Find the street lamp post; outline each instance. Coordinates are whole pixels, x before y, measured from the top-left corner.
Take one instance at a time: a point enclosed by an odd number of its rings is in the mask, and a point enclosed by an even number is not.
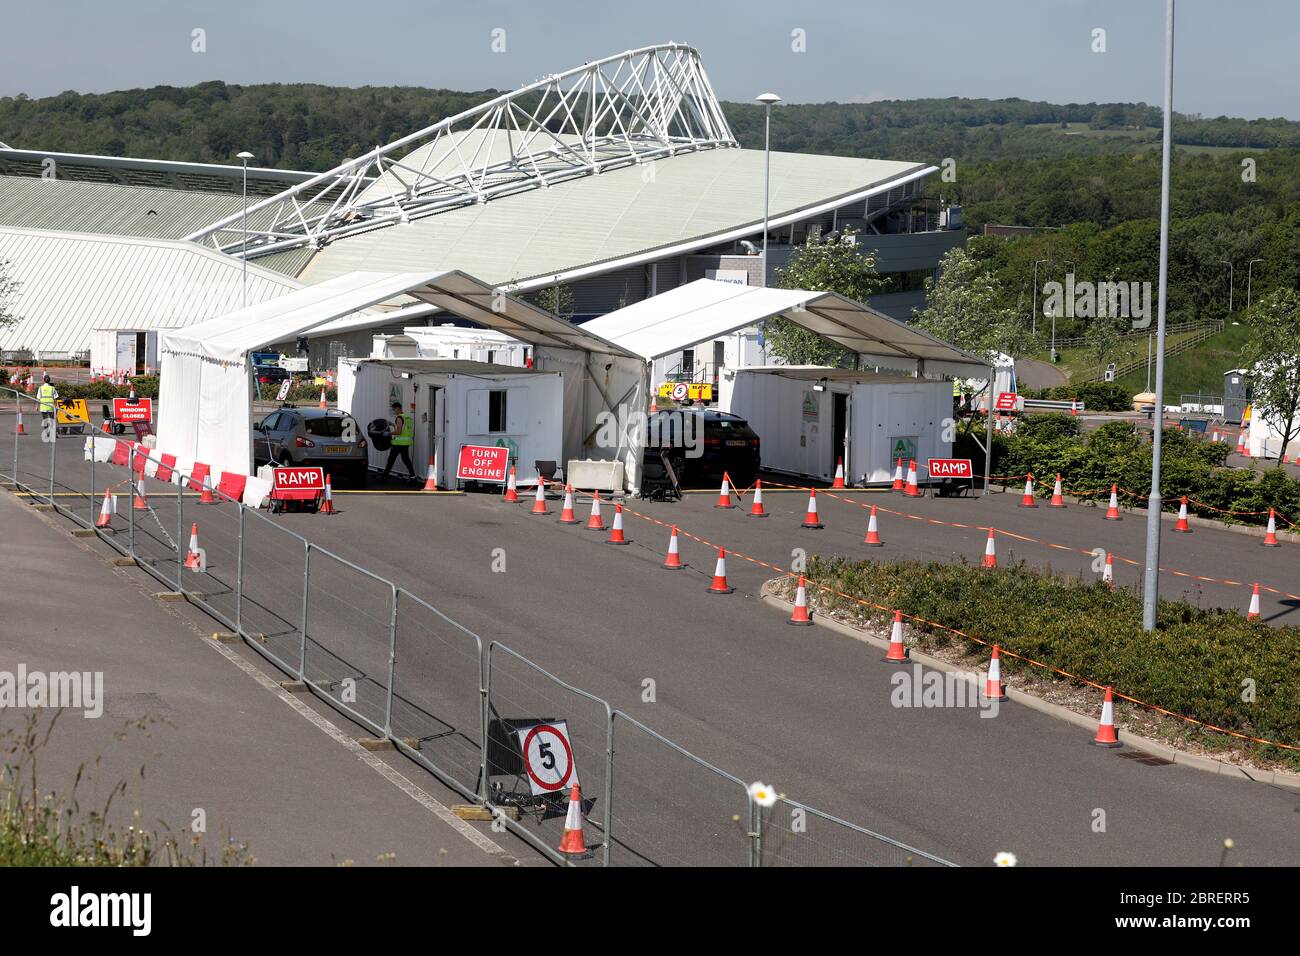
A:
[[[1038,289],[1037,280],[1037,268],[1040,263],[1051,261],[1047,259],[1038,259],[1033,262],[1032,312],[1031,321],[1031,332],[1036,335],[1036,321],[1038,312],[1037,305],[1037,293]],[[1052,349],[1054,353],[1054,335],[1053,337]]]
[[[1156,626],[1162,499],[1160,491],[1167,289],[1172,122],[1175,0],[1166,0],[1165,65],[1162,147],[1162,176],[1160,214],[1159,281],[1157,316],[1157,332],[1154,393],[1155,397],[1151,483],[1148,502],[1146,551],[1143,583],[1144,587],[1143,630],[1153,632]]]
[[[1249,311],[1251,304],[1251,283],[1253,263],[1258,262],[1264,262],[1263,258],[1249,259],[1248,266],[1248,271],[1247,310]]]
[[[768,234],[770,179],[770,122],[772,105],[781,101],[778,95],[768,91],[756,97],[756,101],[765,105],[765,127],[764,150],[765,165],[764,176],[763,231],[762,244],[762,286],[766,288],[767,282],[768,258]]]
[[[1229,292],[1228,313],[1230,317],[1233,310],[1233,264],[1228,260],[1218,260],[1219,264],[1224,264],[1228,266],[1229,274]]]
[[[247,214],[248,210],[247,197],[247,178],[248,160],[254,158],[253,153],[246,151],[242,151],[237,154],[237,158],[241,159],[243,168],[242,179],[243,227],[243,242],[241,247],[242,271],[242,306],[247,307],[247,289],[248,229]]]

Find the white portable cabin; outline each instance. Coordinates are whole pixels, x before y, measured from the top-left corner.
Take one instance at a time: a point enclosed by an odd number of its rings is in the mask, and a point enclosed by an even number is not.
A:
[[[418,476],[424,477],[431,455],[436,463],[439,488],[453,488],[460,447],[465,444],[509,447],[522,485],[535,482],[534,462],[543,459],[563,464],[564,386],[561,374],[462,360],[427,358],[369,359],[339,359],[338,406],[352,415],[363,430],[375,419],[392,419],[391,404],[396,401],[414,417],[414,442],[411,455]],[[389,455],[370,444],[369,463],[372,468],[383,468]]]
[[[767,366],[724,371],[721,375],[719,409],[744,417],[760,437],[762,468],[810,479],[832,480],[839,456],[843,457],[846,482],[852,485],[890,482],[897,457],[917,459],[920,477],[927,458],[951,456],[951,440],[945,440],[944,422],[952,418],[951,382],[902,375],[807,366]]]
[[[90,369],[97,373],[122,372],[132,375],[156,372],[159,366],[158,349],[159,329],[109,328],[96,328],[90,332]]]
[[[469,328],[448,323],[436,326],[413,326],[404,328],[401,336],[373,335],[371,358],[410,357],[410,343],[414,344],[416,356],[422,358],[462,359],[469,361],[525,368],[527,358],[532,354],[529,344],[494,330],[478,328]]]

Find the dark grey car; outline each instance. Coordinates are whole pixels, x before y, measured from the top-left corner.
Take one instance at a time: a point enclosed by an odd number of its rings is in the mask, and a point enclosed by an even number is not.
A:
[[[336,481],[344,481],[355,484],[364,482],[368,462],[367,441],[362,430],[349,414],[333,409],[285,407],[271,413],[253,427],[254,458],[257,464],[270,463],[295,466],[320,466]]]

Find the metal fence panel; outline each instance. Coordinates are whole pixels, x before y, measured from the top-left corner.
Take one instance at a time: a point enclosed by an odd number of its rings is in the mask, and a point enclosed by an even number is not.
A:
[[[613,776],[615,797],[612,830],[611,866],[750,866],[749,803],[746,783],[701,760],[619,710],[613,714],[614,742]]]
[[[557,851],[563,834],[569,789],[574,777],[543,802],[535,798],[522,761],[518,728],[540,723],[565,721],[572,750],[572,767],[583,798],[587,823],[585,830],[589,848],[605,842],[612,798],[608,786],[608,755],[611,715],[608,703],[567,684],[506,647],[493,642],[487,650],[488,725],[487,757],[488,800],[495,805],[518,807],[520,820],[511,827],[556,859],[565,859]],[[588,858],[566,860],[577,865],[605,864],[608,851],[596,848]]]
[[[436,769],[468,795],[478,793],[482,758],[483,665],[481,640],[420,599],[399,588],[396,622],[396,646],[391,723],[392,735],[409,743],[420,761]]]
[[[304,673],[304,680],[371,729],[381,733],[384,728],[389,680],[394,594],[393,585],[313,545],[309,550]]]
[[[239,577],[241,583],[237,615],[237,627],[254,647],[296,677],[302,678],[301,663],[304,588],[307,543],[305,539],[281,527],[272,520],[246,508],[243,523],[242,560]]]
[[[188,553],[190,536],[195,534],[202,555],[203,571],[187,569],[177,572],[176,554],[172,553],[172,574],[180,574],[179,588],[208,606],[233,627],[237,615],[241,513],[247,511],[237,502],[216,494],[213,504],[200,504],[200,494],[190,490],[187,483],[171,500],[179,504],[179,514],[172,513],[172,524],[182,560]]]

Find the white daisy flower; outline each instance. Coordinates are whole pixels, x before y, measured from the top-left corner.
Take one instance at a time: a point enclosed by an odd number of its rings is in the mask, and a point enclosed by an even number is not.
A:
[[[1002,867],[1015,867],[1017,864],[1017,857],[1012,853],[1004,851],[996,854],[994,860],[995,866]]]
[[[777,792],[762,782],[755,782],[749,786],[748,791],[750,798],[761,807],[768,808],[774,805],[777,799]]]

